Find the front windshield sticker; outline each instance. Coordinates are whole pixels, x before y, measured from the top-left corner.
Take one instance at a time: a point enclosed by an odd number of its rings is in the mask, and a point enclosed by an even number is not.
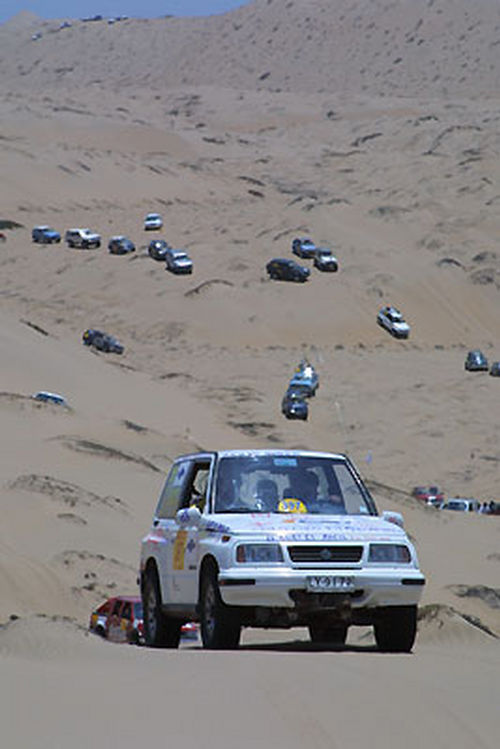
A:
[[[283,513],[299,513],[303,514],[308,512],[306,505],[299,499],[291,498],[280,500],[278,507],[278,512]]]

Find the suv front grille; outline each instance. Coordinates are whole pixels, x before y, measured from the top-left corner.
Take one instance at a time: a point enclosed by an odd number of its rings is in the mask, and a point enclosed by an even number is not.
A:
[[[363,551],[363,547],[358,545],[356,546],[317,545],[297,546],[288,546],[288,553],[293,563],[316,563],[320,564],[339,563],[356,563],[360,562]]]

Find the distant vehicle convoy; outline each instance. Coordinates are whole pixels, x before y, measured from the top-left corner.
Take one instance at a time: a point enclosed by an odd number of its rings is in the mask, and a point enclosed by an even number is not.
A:
[[[144,634],[146,646],[178,648],[183,623],[199,620],[203,647],[210,649],[237,649],[243,627],[274,628],[308,627],[312,643],[344,645],[350,626],[373,626],[376,645],[383,652],[411,652],[415,640],[418,604],[425,584],[415,549],[404,530],[401,514],[390,512],[380,513],[352,463],[345,455],[301,450],[242,450],[206,451],[176,458],[163,486],[148,534],[142,539],[140,559],[140,585],[144,614]]]
[[[330,249],[323,247],[319,247],[309,238],[295,238],[292,242],[292,252],[299,257],[305,259],[313,259],[313,263],[314,267],[323,272],[336,272],[338,269],[338,263],[337,259],[332,253]]]
[[[309,413],[309,408],[307,403],[307,399],[315,395],[316,391],[319,386],[319,378],[313,366],[304,358],[297,366],[290,380],[286,391],[281,403],[281,413],[288,419],[300,420],[307,421]]]

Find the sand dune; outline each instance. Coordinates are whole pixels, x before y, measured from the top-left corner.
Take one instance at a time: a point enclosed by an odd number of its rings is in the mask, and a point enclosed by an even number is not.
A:
[[[463,370],[467,350],[480,347],[491,361],[500,359],[500,305],[498,71],[499,8],[493,0],[372,3],[322,0],[257,0],[233,12],[204,19],[132,19],[115,24],[75,22],[68,30],[24,12],[0,27],[1,227],[0,407],[0,658],[4,687],[0,710],[4,733],[13,745],[36,749],[101,743],[134,748],[155,726],[188,747],[200,744],[291,747],[391,746],[402,739],[410,746],[497,747],[499,726],[493,699],[499,688],[500,586],[499,517],[438,512],[409,496],[413,485],[439,483],[447,494],[499,501],[498,378]],[[414,654],[381,657],[367,628],[352,629],[346,647],[324,650],[309,643],[306,631],[244,631],[241,652],[211,654],[188,642],[177,653],[116,646],[86,634],[91,608],[115,593],[135,593],[139,546],[170,463],[180,453],[236,446],[316,448],[348,452],[365,476],[380,508],[401,511],[427,578]],[[271,256],[289,257],[292,238],[306,235],[332,248],[339,261],[339,274],[313,273],[305,285],[270,282],[264,269]],[[287,422],[280,413],[280,401],[294,366],[306,354],[319,370],[321,384],[307,423]],[[163,238],[189,252],[195,264],[192,277],[175,277],[148,256],[143,217],[154,209],[164,214]],[[101,249],[83,251],[31,243],[31,228],[38,224],[91,227],[103,234]],[[413,327],[409,341],[396,341],[376,325],[376,312],[385,302],[399,306]],[[105,329],[124,342],[124,356],[106,355],[80,345],[86,327]],[[109,256],[106,241],[117,233],[128,234],[138,248],[132,257]],[[42,388],[65,395],[69,408],[35,402],[30,396]]]

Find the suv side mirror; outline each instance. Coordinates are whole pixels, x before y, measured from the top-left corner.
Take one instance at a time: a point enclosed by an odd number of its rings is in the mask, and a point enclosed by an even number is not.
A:
[[[403,528],[404,528],[404,520],[402,514],[398,512],[390,511],[383,511],[382,515],[382,519],[388,522],[390,522]]]
[[[199,509],[195,506],[190,506],[192,507],[180,509],[176,514],[176,520],[179,525],[184,526],[188,526],[190,525],[198,527],[201,525],[202,515]]]

